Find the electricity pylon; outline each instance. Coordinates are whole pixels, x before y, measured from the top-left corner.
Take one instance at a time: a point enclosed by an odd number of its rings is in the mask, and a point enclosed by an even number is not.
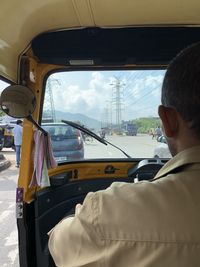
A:
[[[44,109],[45,113],[45,117],[46,117],[51,120],[55,122],[56,120],[55,110],[54,103],[53,95],[52,90],[53,90],[53,86],[57,86],[60,85],[60,81],[57,79],[49,78],[47,81],[45,96]]]
[[[112,102],[115,106],[116,108],[116,124],[119,131],[121,131],[122,112],[122,107],[123,101],[122,103],[123,91],[123,87],[125,84],[119,78],[115,77],[115,82],[114,80],[111,84],[113,89],[113,93]]]

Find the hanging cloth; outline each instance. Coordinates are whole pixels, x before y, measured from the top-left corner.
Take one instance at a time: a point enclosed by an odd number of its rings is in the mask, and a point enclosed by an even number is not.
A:
[[[34,141],[35,145],[34,150],[34,169],[31,181],[29,185],[29,187],[36,186],[45,187],[50,185],[50,182],[48,173],[48,169],[57,167],[57,163],[55,159],[54,159],[51,142],[50,135],[39,130],[34,131]]]

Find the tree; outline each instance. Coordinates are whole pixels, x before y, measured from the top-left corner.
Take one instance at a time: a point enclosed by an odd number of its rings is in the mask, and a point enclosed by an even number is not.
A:
[[[157,126],[161,126],[161,122],[159,118],[157,117],[154,117],[150,118],[141,118],[133,120],[132,122],[137,125],[138,131],[138,133],[149,133],[149,131],[153,128],[154,130]]]

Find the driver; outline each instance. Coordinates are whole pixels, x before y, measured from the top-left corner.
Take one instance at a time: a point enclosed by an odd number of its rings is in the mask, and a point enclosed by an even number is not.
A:
[[[140,267],[189,267],[200,267],[200,143],[200,42],[187,48],[180,53],[176,57],[169,65],[162,86],[162,103],[158,110],[163,126],[163,130],[173,157],[158,173],[152,183],[145,181],[134,184],[128,183],[114,183],[108,189],[88,194],[85,199],[83,205],[78,205],[75,216],[64,219],[50,231],[49,246],[50,252],[57,266],[62,267],[82,266],[87,267],[131,267],[135,266]]]

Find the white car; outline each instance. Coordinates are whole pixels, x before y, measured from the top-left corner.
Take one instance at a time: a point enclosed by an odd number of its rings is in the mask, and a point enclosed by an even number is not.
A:
[[[164,137],[163,135],[159,137],[158,140],[158,144],[154,150],[154,155],[153,155],[154,157],[165,158],[171,158],[172,156],[169,150],[168,144],[167,144],[165,136]]]

